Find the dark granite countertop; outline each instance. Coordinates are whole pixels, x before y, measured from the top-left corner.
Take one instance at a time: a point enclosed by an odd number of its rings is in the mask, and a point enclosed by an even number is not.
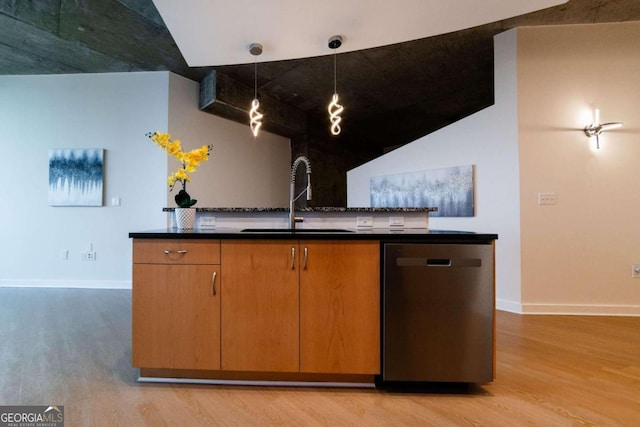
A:
[[[437,207],[415,208],[381,208],[359,207],[352,207],[348,208],[342,207],[308,207],[304,208],[296,208],[295,212],[322,212],[326,213],[339,212],[358,212],[381,213],[389,212],[390,213],[415,212],[435,212],[439,209]],[[290,208],[256,207],[196,207],[197,212],[243,212],[247,213],[260,212],[288,212]],[[173,211],[176,207],[165,207],[162,211]]]
[[[260,229],[256,227],[252,230],[263,230],[246,232],[238,228],[220,228],[204,230],[199,229],[181,230],[174,228],[135,232],[128,233],[130,238],[158,239],[247,239],[260,240],[271,239],[275,240],[292,239],[319,240],[369,240],[434,243],[488,243],[498,238],[498,234],[439,230],[413,229],[408,228],[402,229],[327,229],[299,228],[294,231],[286,229]]]

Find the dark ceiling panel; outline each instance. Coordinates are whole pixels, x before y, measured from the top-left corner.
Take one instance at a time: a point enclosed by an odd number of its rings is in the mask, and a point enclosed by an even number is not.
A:
[[[78,73],[83,70],[72,69],[67,65],[62,65],[57,61],[53,61],[49,59],[27,51],[3,44],[0,44],[0,67],[6,75],[14,75],[33,74],[30,70],[41,69],[45,69],[52,73]],[[2,30],[0,30],[0,39],[2,36]]]
[[[165,27],[164,21],[155,6],[152,1],[140,0],[116,0],[121,4],[138,14],[142,17],[154,23],[160,27]]]
[[[46,31],[53,33],[57,33],[58,27],[59,12],[61,0],[39,1],[25,1],[15,0],[13,1],[4,1],[0,2],[0,14],[2,14]]]
[[[64,0],[62,4],[60,15],[60,37],[111,57],[119,61],[128,62],[134,69],[157,70],[172,69],[185,73],[187,66],[178,49],[166,28],[144,18],[123,5],[119,1],[87,0],[80,2]]]
[[[5,61],[11,61],[15,64],[22,64],[21,68],[10,74],[39,74],[62,73],[127,71],[132,69],[130,64],[92,50],[74,41],[67,40],[59,37],[55,34],[17,20],[12,19],[4,15],[0,15],[0,40],[3,45],[11,48],[11,53],[7,52],[0,57],[0,69],[3,74],[9,74],[8,70],[4,68]]]
[[[333,52],[328,47],[326,56],[258,64],[258,94],[268,101],[264,106],[278,105],[281,112],[291,108],[290,120],[300,121],[299,113],[306,114],[309,133],[306,144],[325,144],[345,150],[359,151],[354,157],[362,162],[384,152],[387,147],[407,143],[493,104],[493,35],[517,26],[631,21],[640,20],[640,0],[571,0],[566,4],[503,21],[443,35],[355,52],[341,53],[337,49],[337,85],[341,103],[345,106],[343,134],[337,138],[329,136],[326,107],[333,91]],[[26,74],[166,70],[200,81],[215,68],[210,67],[188,68],[152,0],[68,0],[24,1],[0,1],[0,74]],[[247,52],[247,64],[217,67],[216,71],[236,87],[245,87],[246,100],[234,99],[239,105],[249,105],[253,92],[255,58]],[[235,107],[233,119],[245,123],[244,107]],[[282,120],[288,120],[288,115],[274,112]],[[301,129],[299,123],[281,128]],[[225,111],[230,109],[210,107],[210,111]]]

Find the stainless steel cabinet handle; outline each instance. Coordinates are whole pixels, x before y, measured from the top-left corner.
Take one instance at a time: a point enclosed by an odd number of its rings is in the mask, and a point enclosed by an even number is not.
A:
[[[295,270],[295,247],[292,247],[291,250],[291,269],[294,270]]]
[[[168,255],[172,253],[182,254],[186,254],[187,252],[187,250],[179,250],[175,251],[171,250],[164,250],[164,253]]]
[[[216,289],[215,285],[217,274],[217,272],[213,272],[212,277],[212,293],[215,297],[216,293]]]
[[[307,270],[308,262],[308,248],[306,247],[304,247],[304,261],[303,266],[304,270]]]

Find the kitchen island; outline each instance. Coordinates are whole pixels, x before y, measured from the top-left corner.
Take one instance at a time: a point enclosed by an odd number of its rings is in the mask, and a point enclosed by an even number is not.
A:
[[[420,229],[299,228],[294,231],[255,226],[244,228],[227,228],[182,230],[170,229],[133,232],[133,287],[132,364],[140,369],[141,381],[193,381],[269,383],[350,385],[355,386],[371,385],[382,370],[381,333],[383,295],[381,289],[383,244],[394,242],[436,245],[449,244],[480,244],[493,246],[497,235],[477,233]]]

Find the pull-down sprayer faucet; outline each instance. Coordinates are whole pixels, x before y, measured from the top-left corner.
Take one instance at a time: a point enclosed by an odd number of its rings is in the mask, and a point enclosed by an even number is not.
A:
[[[311,180],[311,166],[308,158],[304,156],[301,156],[296,158],[292,165],[291,174],[290,189],[289,212],[289,223],[290,229],[295,230],[295,222],[301,222],[302,218],[296,218],[294,208],[294,203],[306,192],[308,201],[312,199]],[[307,185],[305,189],[296,196],[294,198],[295,190],[295,182],[297,169],[300,163],[305,163],[306,167],[307,181]]]

